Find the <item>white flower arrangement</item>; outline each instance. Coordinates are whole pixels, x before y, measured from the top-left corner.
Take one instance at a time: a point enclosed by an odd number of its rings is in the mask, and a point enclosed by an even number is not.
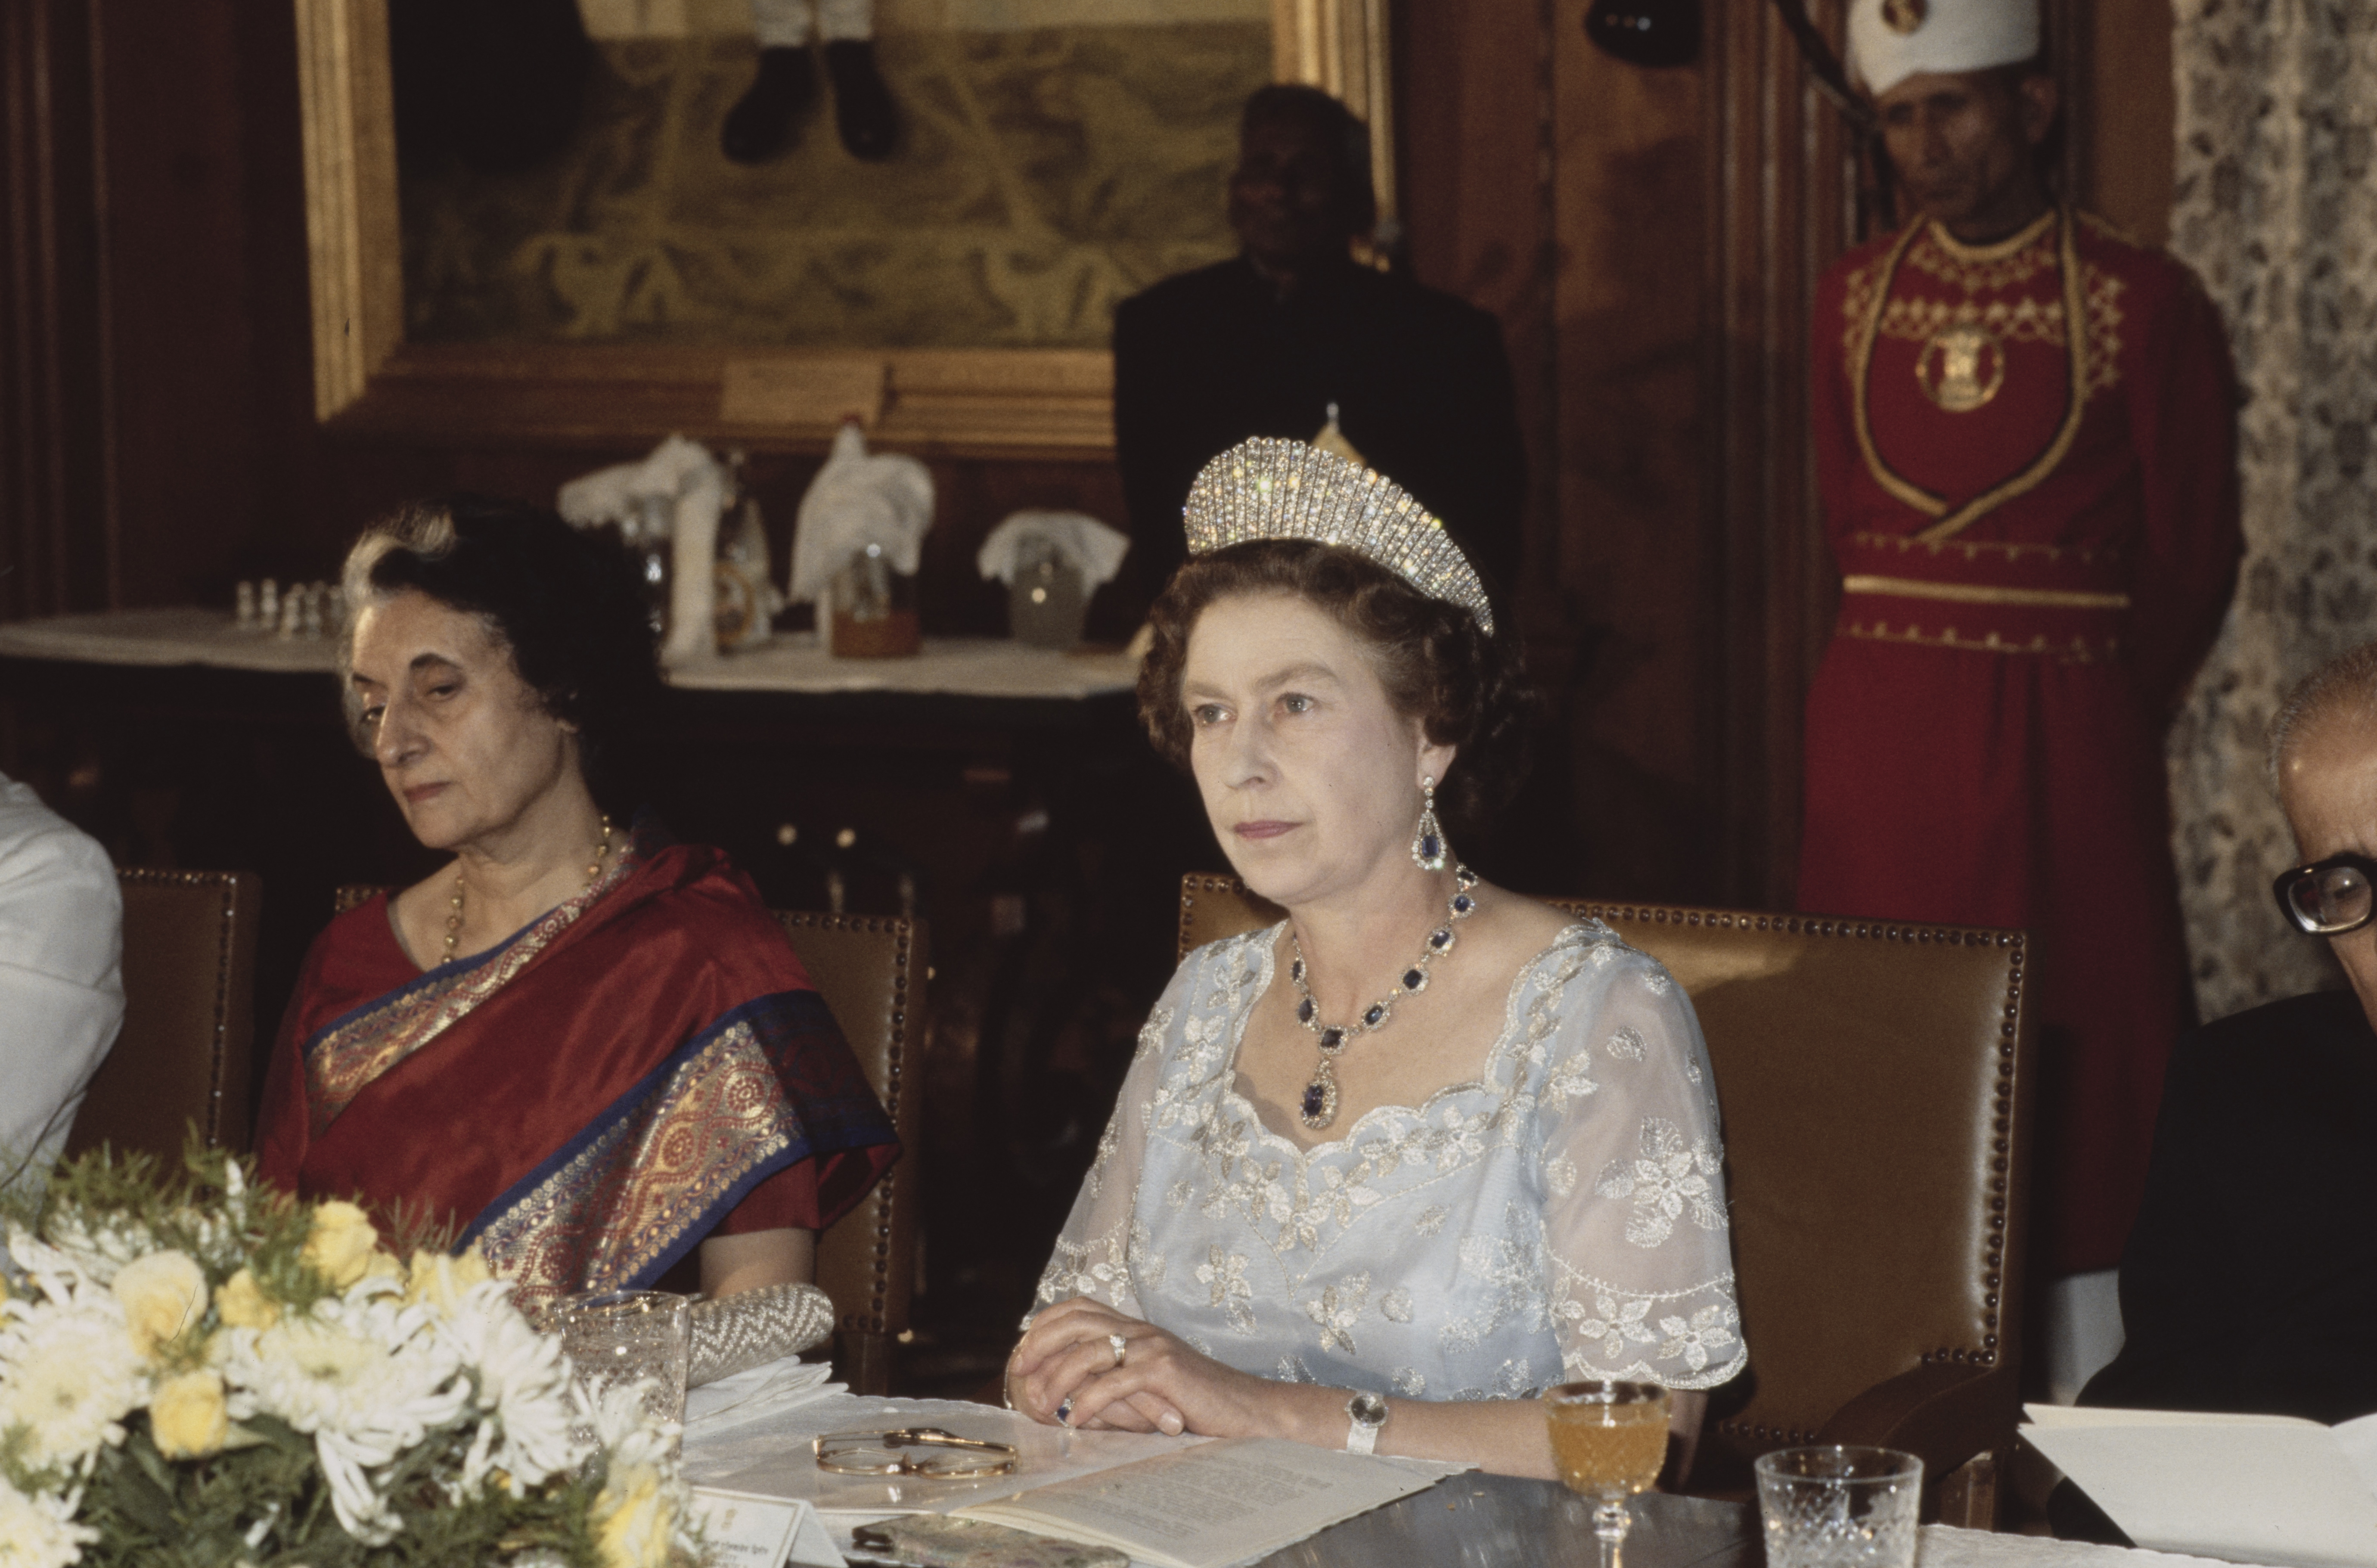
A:
[[[675,1427],[651,1420],[634,1386],[589,1399],[555,1336],[537,1332],[475,1254],[419,1249],[404,1263],[352,1203],[303,1203],[257,1186],[239,1160],[193,1150],[185,1176],[166,1180],[149,1162],[90,1156],[60,1168],[38,1211],[8,1225],[0,1284],[0,1568],[172,1564],[184,1568],[398,1568],[416,1564],[664,1568],[696,1562],[701,1550],[674,1451]]]

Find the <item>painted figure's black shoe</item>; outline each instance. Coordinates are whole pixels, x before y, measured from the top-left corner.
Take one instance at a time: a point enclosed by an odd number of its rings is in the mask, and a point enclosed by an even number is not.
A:
[[[738,163],[758,164],[777,157],[792,145],[798,123],[813,106],[818,91],[811,51],[805,47],[768,47],[760,50],[758,70],[751,88],[725,114],[721,132],[721,149],[726,158]]]
[[[829,42],[824,49],[826,73],[832,82],[837,126],[842,143],[853,156],[871,162],[886,158],[895,150],[900,129],[896,107],[877,68],[872,41],[842,41]]]

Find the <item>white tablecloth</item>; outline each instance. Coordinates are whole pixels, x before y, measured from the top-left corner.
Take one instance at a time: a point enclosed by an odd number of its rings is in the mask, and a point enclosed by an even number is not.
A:
[[[669,684],[689,689],[803,693],[883,692],[1014,699],[1078,700],[1131,689],[1137,679],[1137,662],[1117,652],[1069,652],[1034,648],[1000,639],[926,639],[920,655],[891,659],[836,659],[809,634],[795,634],[758,649],[678,668],[668,674]],[[249,671],[329,674],[335,670],[335,642],[328,638],[289,638],[238,630],[229,612],[172,607],[0,624],[0,655],[151,667],[195,665]]]

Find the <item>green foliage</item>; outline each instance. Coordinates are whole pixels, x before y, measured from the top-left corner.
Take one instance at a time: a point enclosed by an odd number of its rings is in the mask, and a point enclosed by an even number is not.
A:
[[[432,1433],[379,1474],[402,1527],[376,1546],[352,1538],[339,1522],[313,1437],[265,1414],[237,1421],[223,1450],[203,1459],[173,1459],[160,1451],[146,1408],[128,1417],[123,1442],[99,1447],[88,1462],[78,1518],[102,1534],[79,1559],[93,1568],[424,1568],[500,1563],[534,1551],[578,1568],[599,1568],[603,1559],[591,1515],[603,1481],[603,1460],[521,1493],[501,1481],[458,1497],[476,1414]],[[209,1296],[201,1318],[157,1353],[158,1374],[209,1367],[211,1342],[222,1329],[221,1290],[243,1271],[282,1314],[301,1314],[339,1291],[305,1256],[317,1208],[257,1183],[252,1167],[192,1138],[176,1169],[140,1153],[117,1156],[105,1149],[60,1164],[39,1196],[0,1192],[0,1215],[68,1253],[125,1260],[161,1249],[176,1250],[197,1262]],[[0,1421],[0,1474],[23,1490],[70,1490],[77,1478],[30,1467],[26,1429]],[[452,1234],[416,1214],[389,1216],[398,1255],[449,1250]]]
[[[438,1483],[460,1466],[451,1454],[430,1456],[442,1445],[426,1444],[400,1466],[401,1531],[385,1545],[367,1546],[347,1535],[338,1523],[310,1440],[269,1417],[246,1423],[261,1442],[203,1462],[172,1462],[160,1455],[141,1419],[120,1449],[102,1450],[80,1516],[102,1531],[102,1541],[85,1549],[82,1562],[93,1568],[218,1568],[243,1561],[268,1568],[425,1568],[493,1563],[529,1550],[549,1552],[573,1568],[599,1568],[601,1556],[588,1514],[600,1484],[581,1478],[525,1497],[492,1492],[457,1503],[448,1502]],[[253,1543],[249,1532],[260,1520],[270,1524]]]

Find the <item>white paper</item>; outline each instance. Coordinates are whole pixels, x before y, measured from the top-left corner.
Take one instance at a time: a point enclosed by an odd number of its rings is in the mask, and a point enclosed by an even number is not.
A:
[[[770,1499],[713,1489],[696,1489],[693,1504],[707,1547],[706,1568],[783,1568],[789,1563],[809,1568],[845,1568],[844,1559],[830,1532],[807,1502]]]
[[[2377,1568],[2377,1493],[2336,1431],[2316,1423],[2286,1418],[2211,1416],[2192,1413],[2084,1411],[2035,1406],[2023,1435],[2084,1490],[2139,1547],[2254,1562],[2316,1568]],[[2368,1434],[2354,1432],[2355,1446],[2367,1445]]]
[[[823,1514],[874,1519],[897,1514],[940,1513],[1203,1442],[1201,1438],[1075,1430],[1047,1426],[998,1407],[963,1402],[896,1399],[834,1394],[802,1404],[775,1418],[713,1432],[689,1429],[685,1439],[685,1472],[693,1484],[811,1502]],[[817,1468],[810,1439],[830,1432],[878,1430],[930,1425],[967,1437],[1014,1444],[1020,1452],[1016,1474],[972,1480],[890,1479],[832,1474]]]
[[[1222,1441],[962,1509],[960,1514],[1090,1544],[1115,1547],[1160,1568],[1220,1568],[1261,1558],[1348,1518],[1426,1489],[1463,1466],[1431,1466],[1339,1452],[1278,1439],[1252,1438]]]

